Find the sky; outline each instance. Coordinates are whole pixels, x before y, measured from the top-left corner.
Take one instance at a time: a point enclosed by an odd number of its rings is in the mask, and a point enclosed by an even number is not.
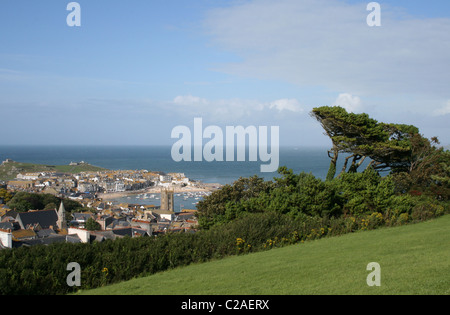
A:
[[[450,1],[379,0],[381,26],[369,26],[367,22],[369,1],[351,0],[132,0],[79,0],[81,26],[67,25],[69,0],[1,0],[0,5],[0,126],[2,133],[0,144],[131,145],[171,145],[177,140],[171,138],[171,131],[177,126],[184,125],[194,130],[194,118],[202,117],[204,126],[279,126],[281,145],[308,146],[328,146],[330,142],[317,122],[309,114],[314,107],[339,105],[351,112],[368,114],[376,120],[389,123],[414,124],[425,137],[437,136],[444,145],[450,144]]]

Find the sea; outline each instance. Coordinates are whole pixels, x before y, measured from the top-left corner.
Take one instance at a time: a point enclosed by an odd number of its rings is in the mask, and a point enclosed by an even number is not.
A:
[[[3,145],[0,149],[0,162],[9,159],[19,162],[52,165],[65,165],[70,163],[83,161],[89,164],[113,170],[141,170],[184,173],[189,179],[207,183],[230,184],[242,177],[248,177],[256,175],[270,181],[279,176],[278,172],[268,173],[262,173],[260,169],[261,164],[269,164],[261,161],[253,162],[248,161],[248,154],[245,162],[209,162],[205,161],[199,162],[175,162],[171,155],[171,146],[100,146],[39,145],[30,145],[26,146],[12,145],[7,146]],[[303,172],[310,173],[321,179],[325,179],[330,161],[327,152],[328,148],[322,147],[283,146],[279,150],[279,166],[285,166],[297,173]],[[175,197],[175,209],[195,209],[195,204],[203,198],[199,196],[187,196],[180,195]],[[159,200],[155,198],[145,198],[146,196],[133,196],[112,200],[116,203],[150,204],[159,205]]]

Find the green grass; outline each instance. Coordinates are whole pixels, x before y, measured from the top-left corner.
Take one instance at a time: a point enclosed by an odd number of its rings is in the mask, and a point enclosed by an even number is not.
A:
[[[29,163],[13,162],[2,164],[0,166],[0,180],[11,180],[15,179],[18,174],[21,173],[46,172],[59,172],[75,174],[77,173],[91,171],[101,171],[106,169],[100,167],[94,166],[88,164],[84,164],[76,166],[64,165],[45,165]]]
[[[196,264],[113,285],[78,293],[91,295],[112,294],[142,295],[328,295],[392,294],[397,295],[450,294],[450,214],[440,218],[418,224],[355,233],[337,237],[318,240],[263,252],[233,257],[201,264]],[[370,262],[378,262],[381,267],[381,287],[368,287],[366,280],[370,272],[365,269]]]
[[[83,164],[81,165],[74,166],[66,165],[58,165],[54,166],[55,169],[60,172],[75,174],[82,172],[90,172],[103,171],[107,169],[87,164]]]

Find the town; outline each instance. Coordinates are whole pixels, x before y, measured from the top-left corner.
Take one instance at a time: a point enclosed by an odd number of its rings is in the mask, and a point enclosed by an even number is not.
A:
[[[101,242],[124,237],[145,237],[156,236],[162,233],[195,232],[197,224],[196,209],[175,209],[174,196],[188,197],[209,195],[218,185],[208,185],[191,180],[181,173],[150,172],[146,170],[103,170],[92,172],[82,172],[77,174],[50,172],[19,173],[14,180],[0,182],[0,189],[14,194],[21,192],[37,194],[50,194],[62,200],[56,209],[17,211],[8,207],[4,199],[0,197],[0,249],[60,242],[83,243]],[[160,199],[160,205],[110,202],[110,198],[125,197],[131,201],[131,196],[142,199]],[[77,212],[66,212],[63,200],[73,200],[89,211]],[[73,163],[69,165],[78,165],[86,162]],[[7,160],[2,163],[13,162]]]

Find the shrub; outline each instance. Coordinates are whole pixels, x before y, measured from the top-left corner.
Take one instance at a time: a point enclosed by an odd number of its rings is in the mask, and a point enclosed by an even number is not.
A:
[[[413,207],[411,213],[412,220],[416,221],[424,221],[436,217],[443,215],[446,211],[444,204],[433,199],[429,197],[422,197]]]

